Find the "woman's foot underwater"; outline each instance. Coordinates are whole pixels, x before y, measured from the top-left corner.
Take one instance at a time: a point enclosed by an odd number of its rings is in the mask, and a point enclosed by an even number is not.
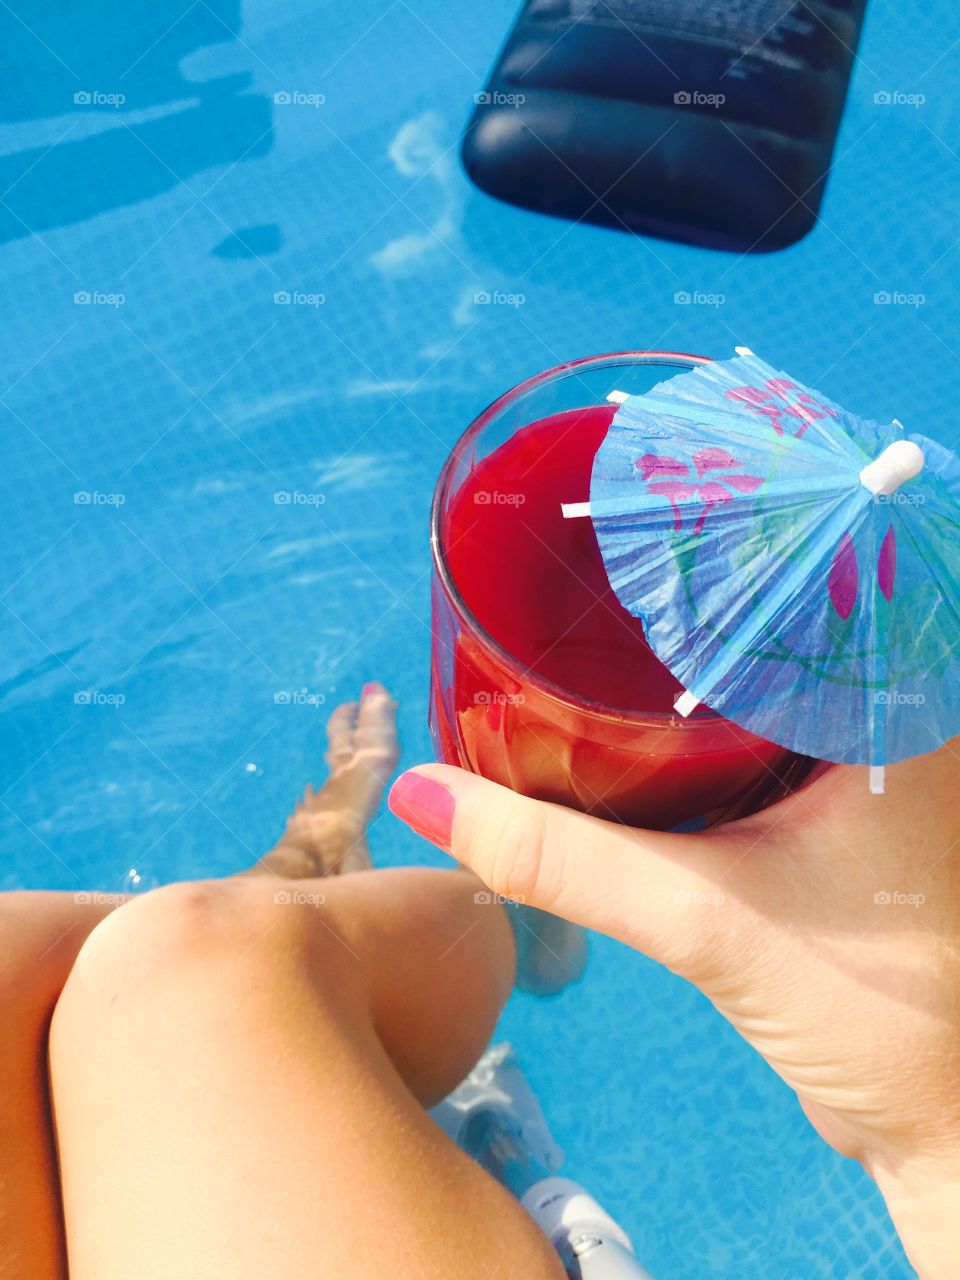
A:
[[[330,876],[371,869],[372,862],[366,840],[367,828],[380,803],[387,782],[399,759],[395,703],[384,686],[376,682],[365,685],[359,702],[342,703],[334,710],[327,724],[328,749],[325,757],[331,775],[317,791],[310,784],[288,819],[282,839],[262,859],[242,874],[272,874],[293,879]]]
[[[329,779],[316,791],[310,785],[288,819],[284,834],[275,847],[241,875],[273,874],[288,879],[334,876],[373,869],[366,838],[368,826],[379,806],[400,755],[396,723],[397,705],[384,685],[374,681],[364,686],[359,702],[342,703],[333,712],[327,724]],[[523,991],[542,996],[555,994],[581,977],[588,955],[584,929],[531,907],[510,903],[506,908],[514,932],[517,954],[516,985]],[[487,892],[478,879],[478,894]],[[460,869],[451,874],[474,874]]]

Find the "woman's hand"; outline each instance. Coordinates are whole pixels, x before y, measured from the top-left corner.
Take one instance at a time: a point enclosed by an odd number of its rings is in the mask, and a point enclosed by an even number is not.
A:
[[[492,890],[624,940],[697,985],[794,1090],[815,1127],[839,1152],[860,1159],[878,1182],[923,1277],[960,1276],[960,739],[932,754],[887,769],[887,795],[870,795],[865,768],[836,766],[808,787],[760,814],[693,836],[632,830],[527,798],[451,766],[427,765],[401,776],[390,795],[393,812],[475,871]]]

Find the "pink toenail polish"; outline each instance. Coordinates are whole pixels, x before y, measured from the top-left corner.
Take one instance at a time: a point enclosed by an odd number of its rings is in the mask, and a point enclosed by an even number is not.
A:
[[[361,693],[361,697],[364,698],[378,692],[380,687],[377,682],[368,682],[363,685]]]
[[[443,848],[448,848],[451,841],[455,802],[452,792],[444,785],[430,778],[407,771],[395,782],[388,796],[388,805],[392,813],[410,826],[420,835]]]

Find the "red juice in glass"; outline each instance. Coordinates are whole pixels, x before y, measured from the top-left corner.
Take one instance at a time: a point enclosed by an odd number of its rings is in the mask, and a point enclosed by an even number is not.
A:
[[[641,623],[622,607],[608,583],[591,521],[563,518],[560,503],[587,501],[593,460],[617,407],[605,400],[610,391],[643,391],[700,358],[662,353],[633,353],[574,362],[523,384],[492,405],[462,437],[443,470],[434,501],[432,536],[434,555],[431,727],[438,756],[530,795],[638,826],[665,830],[701,818],[709,825],[759,809],[802,781],[813,762],[736,727],[703,706],[684,720],[672,708],[682,688],[647,646]]]

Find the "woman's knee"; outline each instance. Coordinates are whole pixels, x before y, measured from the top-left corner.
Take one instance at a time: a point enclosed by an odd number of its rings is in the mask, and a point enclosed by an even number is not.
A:
[[[348,953],[325,915],[322,897],[282,881],[252,878],[190,882],[167,886],[131,900],[97,925],[81,948],[59,1003],[122,1004],[123,997],[134,992],[139,1000],[209,978],[231,989],[232,998],[241,998],[257,973],[270,969],[273,982],[285,971],[292,980],[300,974],[330,973]]]

